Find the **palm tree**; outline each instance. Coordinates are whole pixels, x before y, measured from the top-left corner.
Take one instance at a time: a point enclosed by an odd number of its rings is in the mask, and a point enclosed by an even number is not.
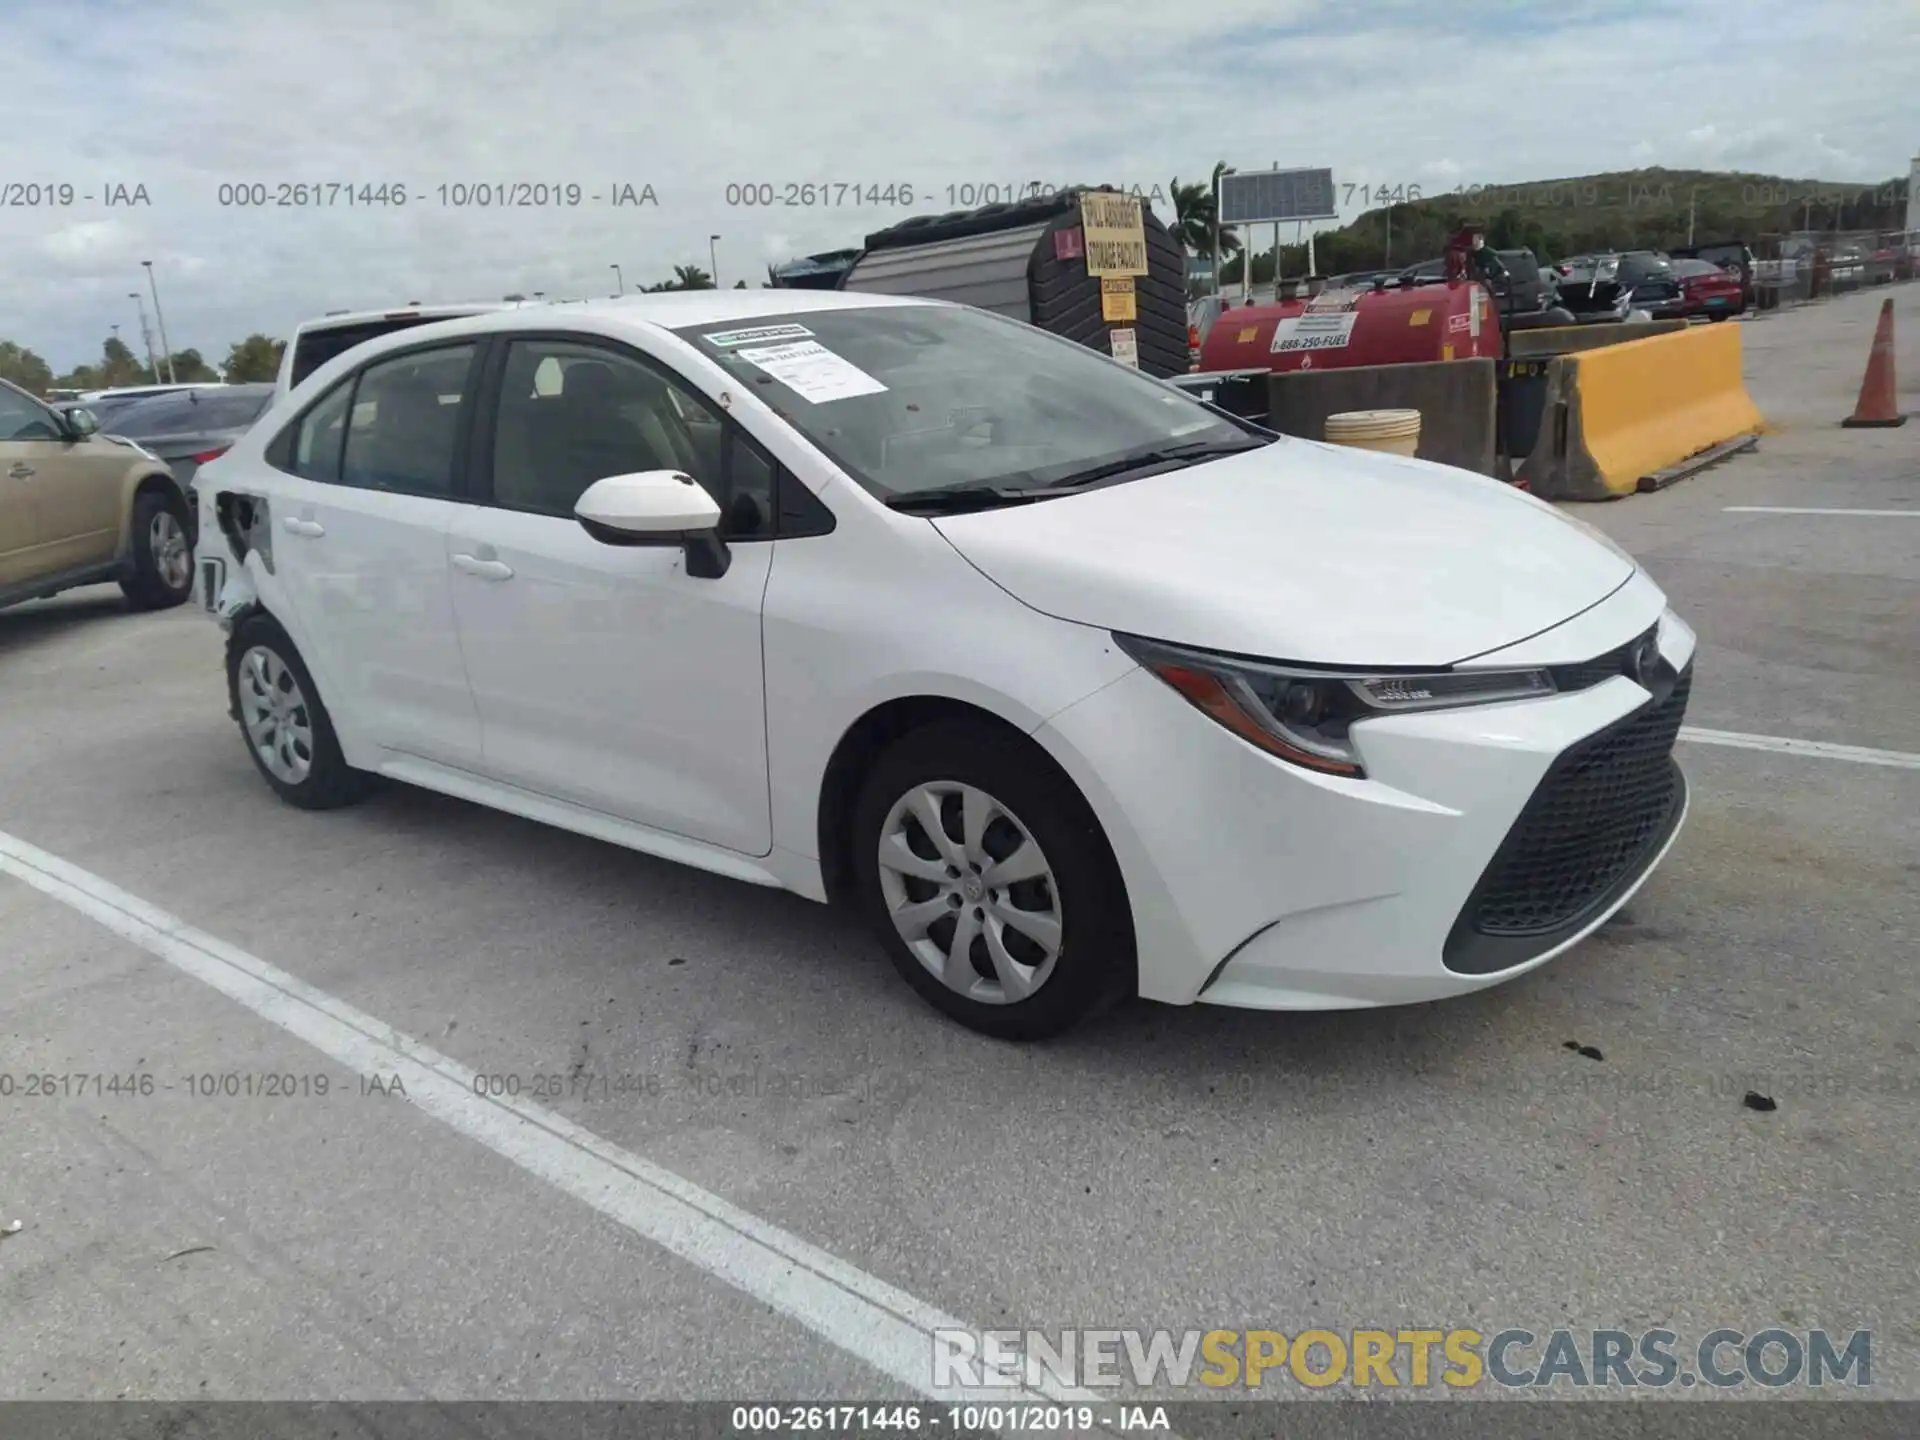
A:
[[[1232,229],[1219,230],[1216,197],[1219,176],[1228,172],[1225,162],[1217,162],[1210,181],[1183,184],[1175,177],[1170,188],[1176,216],[1173,234],[1190,254],[1212,256],[1217,232],[1222,260],[1230,258],[1242,249],[1240,239]]]
[[[707,272],[696,265],[675,265],[674,270],[676,288],[686,290],[715,289],[713,279]]]

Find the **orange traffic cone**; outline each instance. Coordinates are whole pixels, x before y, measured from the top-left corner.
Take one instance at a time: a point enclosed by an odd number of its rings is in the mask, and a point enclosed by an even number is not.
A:
[[[1894,427],[1904,424],[1906,418],[1897,408],[1894,347],[1893,302],[1889,297],[1883,303],[1865,374],[1854,414],[1842,422],[1843,427]]]

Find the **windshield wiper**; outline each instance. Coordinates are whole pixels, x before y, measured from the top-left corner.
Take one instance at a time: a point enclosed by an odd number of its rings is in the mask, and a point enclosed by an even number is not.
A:
[[[1270,442],[1250,437],[1228,441],[1197,441],[1160,447],[1127,455],[1071,473],[1052,482],[1045,490],[1069,490],[1082,488],[1097,481],[1155,465],[1197,461],[1259,448]]]
[[[896,493],[884,501],[891,508],[910,513],[951,514],[1002,507],[1053,497],[1054,492],[1044,488],[1025,488],[988,484],[968,484]]]
[[[884,502],[891,508],[908,512],[948,514],[1023,504],[1074,493],[1100,480],[1157,465],[1197,461],[1259,448],[1269,441],[1248,437],[1231,441],[1195,441],[1138,452],[1080,470],[1041,486],[1013,486],[995,482],[931,488],[892,495]]]

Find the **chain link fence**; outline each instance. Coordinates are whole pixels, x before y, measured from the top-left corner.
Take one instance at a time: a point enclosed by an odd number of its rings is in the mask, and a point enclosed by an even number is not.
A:
[[[1824,231],[1765,237],[1754,247],[1754,310],[1760,314],[1821,301],[1833,296],[1914,279],[1920,271],[1920,233],[1892,231]]]

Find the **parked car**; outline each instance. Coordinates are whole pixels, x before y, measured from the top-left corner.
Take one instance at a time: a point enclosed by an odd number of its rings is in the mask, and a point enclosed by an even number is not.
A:
[[[1707,260],[1682,258],[1672,261],[1672,270],[1682,290],[1682,314],[1689,317],[1704,316],[1714,321],[1723,321],[1743,311],[1743,285],[1738,275]]]
[[[1741,241],[1724,241],[1675,249],[1669,252],[1670,258],[1705,260],[1735,274],[1741,285],[1741,311],[1753,308],[1758,263],[1750,247]]]
[[[196,390],[146,400],[122,412],[106,428],[114,435],[139,441],[144,448],[166,462],[184,493],[190,514],[199,513],[192,480],[198,467],[224,453],[271,404],[277,390],[274,382],[222,386],[216,390]]]
[[[1621,282],[1630,286],[1632,306],[1657,319],[1682,317],[1686,312],[1686,298],[1671,260],[1662,252],[1647,250],[1623,252],[1620,261]]]
[[[1656,251],[1632,251],[1570,257],[1554,266],[1557,276],[1557,303],[1572,314],[1578,323],[1617,323],[1640,317],[1678,317],[1685,300],[1670,263]]]
[[[440,321],[516,309],[526,302],[505,301],[501,302],[472,302],[427,306],[414,303],[384,311],[336,312],[299,324],[284,350],[276,381],[276,396],[284,395],[333,358],[367,341],[402,330]]]
[[[1447,275],[1447,262],[1443,256],[1404,267],[1395,278],[1393,283],[1400,287],[1406,287],[1445,282]]]
[[[1115,995],[1277,1009],[1370,1006],[1457,995],[1516,977],[1568,949],[1624,904],[1672,843],[1688,799],[1671,751],[1686,707],[1695,639],[1650,577],[1600,532],[1496,480],[1451,467],[1277,436],[1073,342],[988,312],[915,297],[786,290],[680,292],[474,316],[371,340],[318,369],[225,455],[201,468],[203,596],[226,627],[229,698],[249,757],[273,792],[306,809],[349,803],[377,776],[414,783],[740,879],[859,907],[911,987],[957,1021],[1005,1038],[1050,1035]]]
[[[1401,272],[1388,269],[1351,272],[1330,277],[1327,282],[1327,287],[1337,289],[1363,289],[1394,283]]]
[[[1543,269],[1530,248],[1492,250],[1499,264],[1488,286],[1503,327],[1532,326],[1545,322],[1572,323],[1573,316],[1547,313],[1557,306],[1557,288],[1551,271]],[[1443,257],[1420,262],[1399,272],[1394,281],[1400,288],[1446,282],[1447,262]]]
[[[52,408],[18,387],[0,379],[0,608],[88,584],[116,581],[136,608],[151,609],[180,604],[190,594],[192,522],[185,498],[162,461],[135,443],[102,435],[90,410],[81,405]]]
[[[132,407],[158,397],[186,393],[194,390],[223,388],[220,382],[197,382],[182,384],[165,384],[122,387],[84,392],[77,396],[77,403],[84,405],[98,422],[105,426],[108,421]]]

